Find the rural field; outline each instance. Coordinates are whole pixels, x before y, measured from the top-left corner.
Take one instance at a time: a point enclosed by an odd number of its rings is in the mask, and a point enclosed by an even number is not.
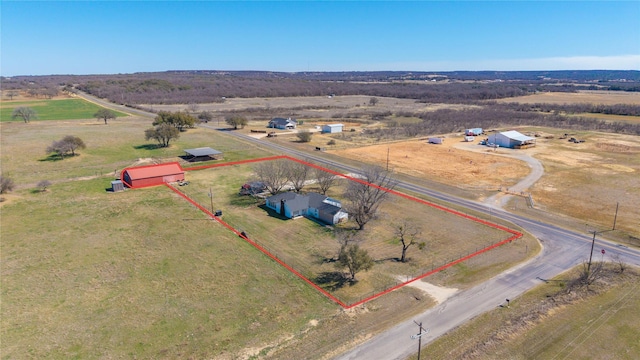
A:
[[[143,138],[153,119],[135,116],[118,117],[107,125],[90,117],[24,123],[13,121],[0,123],[2,173],[15,181],[17,188],[0,202],[2,250],[2,320],[3,358],[43,357],[70,358],[136,357],[141,358],[293,358],[304,352],[307,358],[326,358],[436,304],[424,290],[406,286],[346,312],[296,276],[215,222],[165,187],[110,193],[105,190],[124,167],[180,160],[186,148],[208,146],[224,152],[224,163],[275,155],[258,144],[242,142],[219,131],[198,127],[185,132],[167,148],[159,148]],[[200,110],[211,108],[220,112],[211,124],[225,126],[222,112],[260,107],[280,116],[296,115],[305,122],[302,127],[313,130],[321,124],[343,122],[349,131],[339,135],[314,134],[310,143],[300,143],[295,135],[279,132],[271,141],[355,163],[385,165],[396,174],[445,185],[479,201],[500,193],[528,174],[530,168],[520,157],[529,156],[543,163],[544,175],[529,190],[537,206],[528,209],[524,198],[515,197],[506,208],[579,230],[610,227],[618,202],[617,231],[606,236],[639,246],[640,190],[637,174],[640,169],[640,142],[637,136],[533,127],[519,129],[522,133],[538,134],[536,147],[524,150],[488,149],[475,143],[463,143],[459,133],[433,134],[446,137],[443,145],[429,145],[423,137],[384,142],[357,137],[366,128],[384,128],[389,121],[412,122],[420,119],[392,115],[374,121],[372,113],[456,108],[464,105],[427,104],[405,99],[383,98],[371,107],[368,95],[306,98],[230,99],[221,104],[200,104]],[[497,231],[400,198],[383,205],[381,216],[367,228],[363,245],[378,260],[371,271],[358,273],[358,284],[340,287],[327,281],[323,288],[350,303],[446,261],[460,258],[480,246],[504,239]],[[241,185],[254,177],[250,165],[187,171],[188,186],[178,188],[206,208],[222,209],[224,219],[313,279],[336,268],[322,260],[335,256],[338,245],[330,230],[306,219],[282,220],[266,211],[256,199],[236,195]],[[495,275],[539,252],[538,241],[525,233],[525,237],[425,278],[428,283],[448,288],[465,289]],[[403,213],[420,222],[427,244],[425,251],[410,247],[408,264],[399,263],[400,248],[389,228]],[[45,154],[46,146],[68,134],[82,138],[87,146],[79,156],[54,161]],[[239,131],[264,130],[268,117],[252,116],[248,127]],[[586,141],[577,145],[560,138],[566,132]],[[54,184],[45,191],[38,190],[36,184],[45,179]],[[332,197],[341,198],[342,185],[332,189]],[[164,110],[184,110],[176,105]]]
[[[208,196],[210,190],[214,195],[212,207],[224,209],[223,220],[234,228],[247,233],[251,239],[346,304],[350,304],[363,299],[491,245],[512,237],[512,233],[485,225],[416,201],[392,195],[381,205],[379,217],[355,235],[362,240],[360,245],[373,257],[376,263],[372,270],[358,274],[358,282],[351,285],[336,277],[335,261],[340,247],[336,231],[353,231],[358,226],[353,222],[342,223],[334,230],[307,219],[286,220],[266,208],[263,200],[237,194],[241,185],[252,178],[251,164],[190,171],[188,175],[190,185],[178,189],[205,207],[210,207]],[[394,234],[395,226],[404,220],[423,230],[417,241],[426,241],[427,247],[421,251],[415,246],[408,251],[409,262],[399,262],[402,247]],[[510,250],[503,252],[514,259],[522,259],[533,254],[524,251],[530,247],[533,253],[538,246],[526,239],[503,245]],[[490,255],[483,255],[485,266],[494,266],[505,261],[503,257],[494,256],[493,250]],[[326,194],[339,200],[343,198],[345,180]],[[303,191],[320,191],[310,184]]]
[[[168,148],[157,148],[142,136],[152,120],[131,116],[110,121],[108,125],[90,119],[1,123],[3,175],[12,177],[18,187],[0,203],[2,248],[2,320],[3,358],[41,357],[84,358],[115,357],[186,357],[247,358],[256,354],[278,353],[302,349],[316,359],[374,334],[435,304],[423,291],[407,286],[346,312],[304,282],[231,233],[208,221],[201,212],[164,187],[111,193],[106,190],[119,171],[128,166],[179,160],[184,148],[211,146],[224,152],[226,162],[272,155],[260,147],[242,142],[215,131],[199,128],[189,130]],[[442,282],[462,288],[498,272],[538,252],[534,238],[529,236],[494,250],[491,257],[483,255],[473,259],[473,268],[460,264],[448,269]],[[190,171],[193,182],[188,188],[203,205],[209,205],[208,190],[223,196],[225,185],[233,196],[241,183],[226,182],[225,177],[246,181],[246,169],[235,175],[233,171],[220,174],[221,179],[210,179],[205,171]],[[48,159],[44,150],[51,142],[69,134],[81,137],[88,146],[77,156],[56,161]],[[239,202],[223,207],[225,219],[234,219],[251,234],[261,234],[255,223],[234,213],[250,205]],[[399,256],[399,248],[385,235],[381,244],[380,256]],[[35,184],[46,179],[54,184],[41,192]],[[266,216],[251,204],[247,216]],[[296,225],[318,230],[317,224],[297,221]],[[390,201],[388,213],[396,212],[399,204]],[[411,275],[415,267],[408,272],[398,270],[394,275]],[[424,253],[409,253],[414,260]],[[313,255],[328,253],[308,252]]]

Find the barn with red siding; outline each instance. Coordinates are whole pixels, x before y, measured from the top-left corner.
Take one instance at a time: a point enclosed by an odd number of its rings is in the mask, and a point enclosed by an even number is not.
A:
[[[166,183],[182,181],[184,180],[184,171],[178,162],[167,163],[127,168],[121,172],[121,179],[123,183],[130,188],[137,188],[160,185]]]

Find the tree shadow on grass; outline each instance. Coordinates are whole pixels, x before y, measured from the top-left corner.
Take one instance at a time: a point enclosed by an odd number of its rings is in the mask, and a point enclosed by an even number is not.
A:
[[[157,149],[161,147],[159,144],[141,144],[143,145],[139,145],[133,146],[133,148],[138,150],[142,149],[143,150],[153,150]]]
[[[75,154],[71,155],[71,154],[66,155],[63,157],[57,154],[53,153],[46,157],[38,160],[38,161],[43,162],[47,161],[52,162],[64,160],[64,159],[73,157],[78,156],[79,156],[79,154]]]
[[[346,284],[350,285],[350,286],[356,283],[351,281],[343,272],[335,271],[321,272],[314,280],[315,283],[320,286],[329,291],[334,291],[341,288]]]

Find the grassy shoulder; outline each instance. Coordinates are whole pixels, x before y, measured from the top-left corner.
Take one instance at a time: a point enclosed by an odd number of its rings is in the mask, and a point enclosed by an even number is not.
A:
[[[640,354],[640,344],[637,336],[640,330],[640,274],[638,268],[628,268],[622,273],[618,264],[606,264],[599,280],[588,287],[574,281],[579,275],[580,269],[574,269],[528,292],[511,302],[509,307],[498,308],[482,315],[433,342],[423,349],[422,354],[434,359],[497,359],[572,358],[578,359],[595,358],[634,359]]]
[[[23,101],[3,101],[0,107],[0,122],[19,121],[23,120],[12,120],[12,114],[14,109],[20,107],[28,107],[33,109],[37,114],[37,118],[32,121],[43,120],[67,120],[90,119],[94,118],[94,114],[103,107],[81,99],[65,98],[48,100],[42,99]],[[118,111],[114,111],[117,117],[126,117],[130,115]]]

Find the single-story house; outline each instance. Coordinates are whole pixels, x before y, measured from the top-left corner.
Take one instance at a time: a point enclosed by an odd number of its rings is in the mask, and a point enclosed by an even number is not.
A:
[[[492,134],[488,137],[487,144],[490,146],[495,146],[509,148],[518,148],[531,146],[535,146],[536,139],[522,134],[517,131],[511,130],[513,131],[509,131]]]
[[[312,218],[328,224],[334,225],[344,221],[348,220],[348,213],[343,210],[339,201],[318,193],[301,194],[293,192],[286,192],[271,196],[266,199],[266,206],[271,209],[288,218],[293,218],[303,216]]]
[[[297,121],[295,119],[287,118],[288,119],[282,118],[272,118],[274,119],[270,120],[267,127],[271,128],[275,128],[284,130],[289,129],[295,129],[297,125]]]
[[[182,181],[184,180],[184,171],[178,162],[172,162],[170,163],[158,164],[127,168],[125,168],[121,173],[121,180],[128,188],[136,188],[160,185],[167,183]]]
[[[327,124],[322,126],[322,133],[339,133],[343,131],[344,124]]]
[[[187,149],[184,150],[187,155],[185,159],[190,162],[199,161],[218,160],[223,158],[223,153],[217,150],[213,149],[209,147],[199,147],[201,148]]]
[[[470,136],[477,136],[483,134],[483,129],[481,128],[471,128],[465,130],[465,135]]]

